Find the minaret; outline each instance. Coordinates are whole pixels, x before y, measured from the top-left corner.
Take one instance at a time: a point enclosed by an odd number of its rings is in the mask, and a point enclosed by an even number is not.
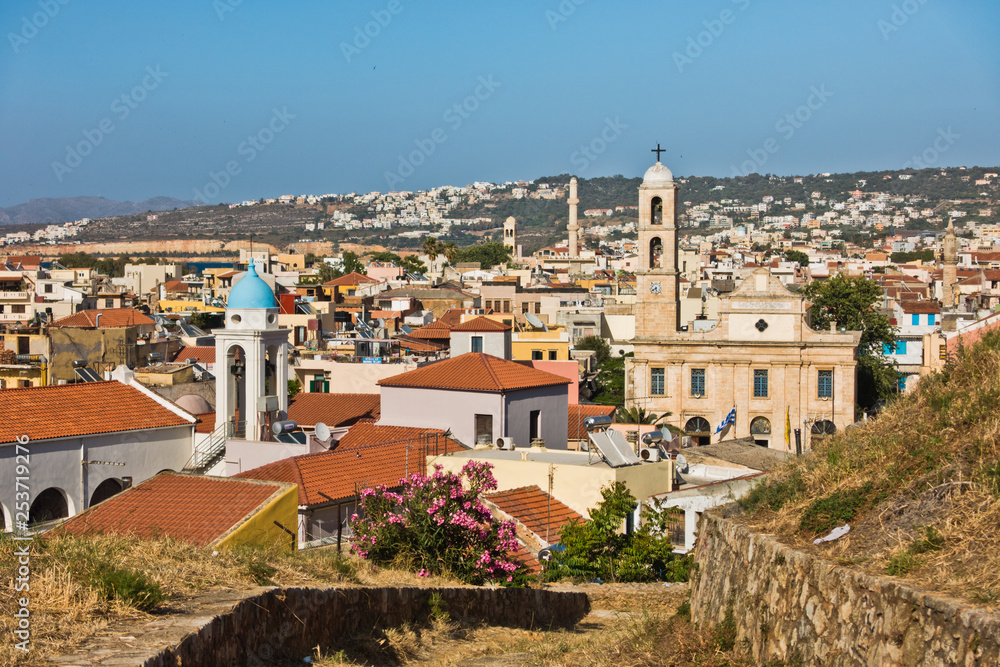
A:
[[[569,206],[569,220],[568,224],[569,244],[569,255],[572,259],[578,257],[578,227],[577,209],[579,202],[577,194],[577,181],[576,177],[572,177],[570,181],[568,202]]]
[[[954,286],[957,281],[957,240],[952,221],[950,219],[944,239],[942,256],[943,264],[943,274],[942,278],[943,288],[943,304],[945,309],[950,309],[954,307],[955,303]]]
[[[638,224],[639,267],[636,273],[637,287],[636,339],[659,339],[676,335],[679,328],[679,275],[677,267],[676,185],[673,180],[671,171],[658,160],[645,174],[639,189]]]

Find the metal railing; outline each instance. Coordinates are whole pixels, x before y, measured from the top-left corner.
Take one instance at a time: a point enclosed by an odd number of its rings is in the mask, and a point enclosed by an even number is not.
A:
[[[227,438],[231,436],[235,422],[225,422],[217,427],[201,444],[195,447],[192,457],[184,467],[185,472],[203,473],[209,469],[225,455]]]

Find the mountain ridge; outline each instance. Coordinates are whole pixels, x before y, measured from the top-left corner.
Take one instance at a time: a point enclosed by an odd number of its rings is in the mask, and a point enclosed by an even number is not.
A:
[[[198,202],[179,200],[171,197],[159,196],[137,202],[131,201],[119,201],[92,196],[30,199],[26,202],[9,207],[0,208],[0,225],[43,224],[56,224],[75,221],[84,218],[99,218],[142,213],[148,211],[163,211],[198,205]]]

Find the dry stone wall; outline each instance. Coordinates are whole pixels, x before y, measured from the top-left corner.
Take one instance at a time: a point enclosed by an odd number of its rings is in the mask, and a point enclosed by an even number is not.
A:
[[[702,515],[696,556],[698,571],[691,598],[692,620],[702,629],[735,630],[736,642],[748,648],[760,665],[776,659],[791,664],[834,666],[889,666],[1000,665],[1000,615],[885,578],[855,571],[795,549],[728,519],[718,510]]]
[[[278,659],[308,657],[316,646],[327,647],[338,638],[408,623],[421,623],[428,620],[432,611],[431,595],[440,595],[440,607],[454,620],[469,624],[485,624],[529,628],[572,627],[589,612],[589,603],[585,593],[564,593],[534,589],[470,588],[307,588],[273,589],[240,601],[229,612],[206,618],[200,628],[172,647],[141,663],[146,667],[206,666],[219,667],[273,664]]]

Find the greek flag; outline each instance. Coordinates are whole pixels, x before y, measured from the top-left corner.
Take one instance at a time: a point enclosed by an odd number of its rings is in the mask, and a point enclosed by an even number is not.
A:
[[[719,425],[714,434],[718,434],[729,428],[731,426],[735,424],[736,416],[736,410],[735,405],[726,417]]]

